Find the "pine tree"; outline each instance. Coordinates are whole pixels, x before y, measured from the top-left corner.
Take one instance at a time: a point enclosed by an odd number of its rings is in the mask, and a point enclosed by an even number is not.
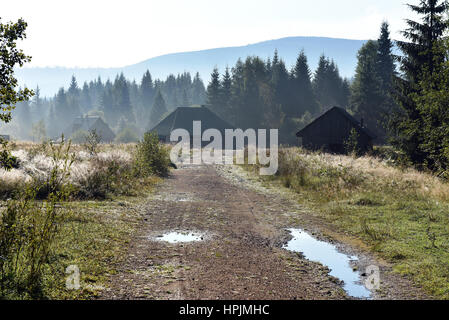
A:
[[[293,103],[291,107],[287,116],[295,118],[301,117],[305,112],[316,113],[318,110],[318,106],[313,92],[311,78],[311,74],[306,55],[302,50],[297,59],[296,64],[292,72],[291,80],[291,88],[293,95]]]
[[[130,98],[128,82],[126,80],[122,72],[115,80],[113,90],[115,101],[115,106],[117,109],[117,113],[115,117],[115,121],[118,121],[122,116],[126,118],[129,123],[135,123],[135,117],[133,109]]]
[[[378,122],[381,118],[381,104],[383,103],[382,88],[382,80],[378,73],[378,43],[371,40],[362,46],[358,53],[358,62],[354,81],[352,86],[351,103],[351,107],[357,117],[363,119],[369,129],[373,131],[377,135],[382,134],[383,130]]]
[[[185,107],[189,107],[191,105],[189,97],[186,89],[183,90],[182,102],[182,106]]]
[[[114,101],[110,82],[109,79],[106,83],[105,88],[100,98],[100,108],[103,112],[105,116],[106,122],[111,125],[113,125],[117,119],[117,112]]]
[[[153,101],[154,97],[154,89],[152,77],[148,69],[143,76],[142,78],[140,87],[142,99],[143,106],[149,108],[151,105]]]
[[[272,64],[271,68],[271,72],[268,74],[270,87],[273,89],[274,95],[274,99],[273,103],[280,108],[278,116],[280,120],[283,116],[283,114],[289,113],[289,109],[292,103],[291,100],[292,96],[291,91],[291,87],[289,81],[289,74],[286,67],[284,62],[279,59],[277,50],[275,50]]]
[[[84,82],[81,94],[81,108],[82,112],[87,113],[91,110],[92,110],[92,101],[90,93],[89,84],[88,86],[87,82]]]
[[[192,103],[195,104],[199,104],[201,105],[206,103],[206,92],[203,81],[202,81],[198,72],[197,72],[193,80],[192,85]]]
[[[218,70],[215,66],[211,75],[211,80],[207,88],[207,102],[210,108],[219,115],[223,115],[221,96],[221,89],[222,87],[220,79],[220,75]]]
[[[423,128],[421,133],[425,138],[420,145],[420,149],[426,154],[424,165],[433,171],[439,176],[444,178],[449,179],[449,114],[448,110],[449,102],[449,61],[446,60],[436,67],[432,73],[426,72],[419,84],[422,90],[419,95],[415,95],[413,101],[416,105],[422,117]],[[449,52],[449,42],[442,40],[440,46],[435,46],[435,54],[443,54]]]
[[[230,72],[229,67],[226,67],[225,72],[222,79],[221,94],[221,101],[223,110],[226,114],[230,114],[232,112],[231,107],[232,109],[231,102],[231,97],[232,91],[231,93],[232,80]],[[226,119],[228,118],[227,116]]]
[[[329,61],[324,55],[320,56],[320,57],[317,69],[316,69],[313,81],[313,85],[314,93],[317,98],[318,104],[319,102],[320,112],[327,108],[331,107],[332,102],[328,99],[328,78],[327,80],[329,65]]]
[[[390,38],[389,26],[387,22],[382,22],[380,36],[378,40],[377,65],[377,72],[381,82],[381,87],[382,101],[379,105],[379,110],[378,129],[377,133],[379,142],[385,142],[387,136],[388,120],[391,114],[398,109],[393,97],[393,80],[396,75],[396,68],[394,60],[394,56],[392,52],[393,44],[392,40]]]
[[[337,105],[341,107],[347,107],[344,103],[348,100],[343,87],[343,80],[339,74],[338,68],[335,63],[322,55],[319,61],[318,67],[315,72],[314,78],[312,83],[314,92],[318,102],[321,111],[325,111],[331,107]]]
[[[383,22],[381,26],[381,31],[380,36],[378,40],[377,67],[377,72],[382,82],[382,87],[383,91],[387,92],[391,92],[393,82],[393,78],[395,74],[395,70],[394,57],[392,52],[393,44],[392,40],[390,38],[389,25],[387,22]]]
[[[32,102],[32,117],[39,120],[43,119],[44,117],[43,102],[41,97],[40,96],[40,89],[38,85],[34,91],[34,96]]]
[[[56,129],[58,135],[66,128],[73,119],[69,115],[69,111],[68,100],[66,92],[64,88],[60,88],[54,100],[54,116],[57,121],[53,122]]]
[[[76,77],[73,75],[72,74],[71,82],[69,86],[68,93],[69,95],[74,96],[79,96],[79,90],[80,92],[77,82]]]
[[[447,28],[447,23],[444,19],[444,14],[448,8],[445,1],[435,0],[421,0],[419,6],[407,5],[411,10],[422,17],[421,22],[407,20],[408,28],[401,33],[408,41],[398,41],[397,44],[403,55],[396,58],[400,63],[401,76],[395,78],[395,96],[401,110],[395,114],[390,123],[390,127],[393,135],[392,143],[403,151],[411,162],[421,166],[429,157],[429,149],[421,147],[426,142],[424,117],[416,103],[416,98],[422,95],[420,83],[426,74],[438,74],[438,68],[444,60],[445,53],[435,49]]]
[[[157,125],[164,115],[168,112],[165,101],[159,89],[156,94],[153,106],[151,110],[150,115],[149,127],[150,129]]]

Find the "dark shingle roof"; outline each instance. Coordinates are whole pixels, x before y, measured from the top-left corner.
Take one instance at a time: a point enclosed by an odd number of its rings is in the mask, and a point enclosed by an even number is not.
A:
[[[193,136],[193,121],[201,121],[201,130],[203,131],[209,129],[216,129],[223,132],[226,129],[234,129],[234,127],[222,119],[217,115],[204,106],[199,107],[179,107],[165,118],[162,120],[153,128],[149,131],[156,131],[159,136],[170,136],[171,132],[176,129],[185,129]]]
[[[332,111],[337,111],[343,116],[350,121],[357,131],[361,132],[365,134],[374,140],[377,136],[370,131],[370,130],[365,127],[362,127],[359,122],[344,109],[340,107],[335,106],[326,111],[301,130],[296,134],[297,137],[301,137],[303,132],[307,130],[308,128],[327,114]]]

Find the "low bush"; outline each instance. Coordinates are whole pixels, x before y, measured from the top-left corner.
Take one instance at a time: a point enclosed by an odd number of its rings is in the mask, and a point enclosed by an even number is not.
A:
[[[169,156],[169,150],[167,146],[161,144],[156,133],[154,132],[148,132],[144,134],[143,139],[138,143],[135,158],[135,163],[136,173],[141,176],[145,176],[156,175],[162,177],[166,177],[169,172],[170,161]]]

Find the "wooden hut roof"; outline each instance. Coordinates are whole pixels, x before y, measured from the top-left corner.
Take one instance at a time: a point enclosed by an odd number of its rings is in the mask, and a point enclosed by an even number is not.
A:
[[[295,134],[297,135],[295,136],[299,137],[303,136],[303,133],[308,130],[311,126],[318,122],[329,113],[335,111],[336,111],[344,117],[349,121],[350,121],[357,131],[365,134],[372,139],[375,139],[376,137],[370,130],[365,127],[362,127],[359,122],[344,109],[336,106],[326,111],[301,130]]]
[[[199,107],[179,107],[161,121],[153,128],[149,131],[156,131],[159,136],[170,136],[171,132],[176,129],[184,129],[188,131],[190,135],[193,135],[193,121],[201,121],[201,130],[203,131],[209,129],[216,129],[223,132],[226,129],[234,129],[234,127],[222,119],[217,115],[204,106]]]

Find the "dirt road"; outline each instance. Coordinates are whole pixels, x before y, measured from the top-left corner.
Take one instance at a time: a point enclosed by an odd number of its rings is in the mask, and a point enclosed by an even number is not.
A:
[[[380,291],[373,293],[373,298],[405,299],[424,298],[423,294],[406,280],[391,273],[389,265],[372,257],[360,247],[344,244],[346,237],[325,225],[291,200],[281,194],[260,189],[236,167],[190,166],[171,171],[173,175],[159,186],[157,193],[150,197],[144,209],[144,219],[138,232],[130,244],[129,251],[124,263],[118,267],[118,273],[112,277],[108,289],[103,292],[102,299],[350,299],[342,288],[340,281],[328,275],[329,269],[317,263],[306,260],[299,254],[282,249],[282,245],[289,238],[285,228],[300,227],[327,239],[331,237],[340,242],[342,249],[360,255],[360,266],[375,263],[382,268],[382,286]],[[195,231],[203,234],[203,241],[177,244],[159,241],[161,235],[173,231]]]

